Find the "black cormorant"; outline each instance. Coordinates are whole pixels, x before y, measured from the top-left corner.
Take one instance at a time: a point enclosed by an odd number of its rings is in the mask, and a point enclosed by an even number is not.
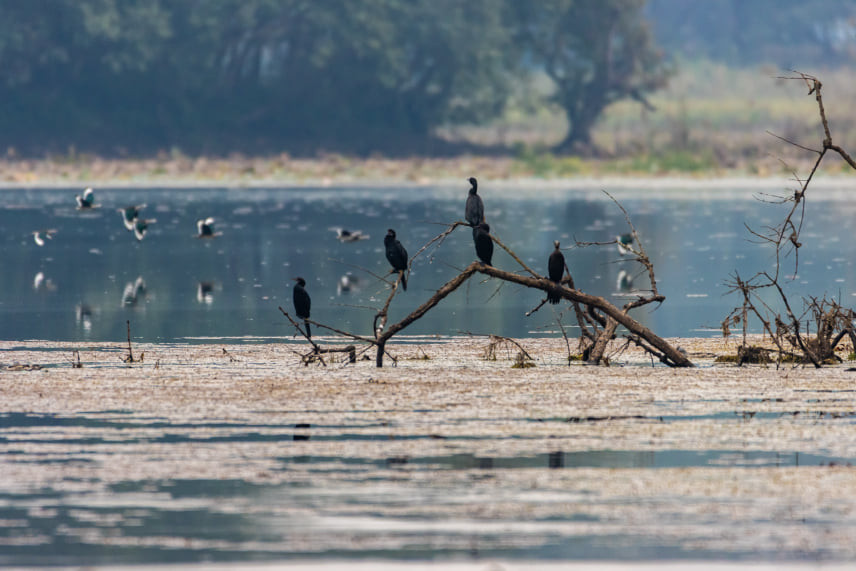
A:
[[[490,228],[488,224],[484,222],[481,222],[473,228],[473,238],[477,255],[479,259],[487,265],[491,265],[493,250],[493,242],[489,234]]]
[[[470,226],[475,227],[484,220],[484,207],[482,199],[477,193],[478,182],[476,178],[470,177],[468,180],[471,185],[467,199],[465,209],[465,219]]]
[[[560,245],[559,241],[554,241],[554,250],[549,257],[548,262],[548,275],[550,280],[558,284],[560,284],[564,274],[565,264],[565,259],[560,249]],[[558,293],[548,292],[546,297],[551,304],[558,304],[562,298]]]
[[[307,337],[311,338],[310,326],[307,320],[310,316],[311,300],[309,295],[305,289],[306,282],[302,277],[293,278],[296,283],[293,289],[293,301],[295,312],[298,318],[303,318]]]
[[[394,229],[389,229],[384,239],[386,258],[392,266],[394,270],[398,271],[401,277],[401,284],[404,291],[407,290],[406,272],[408,263],[408,255],[405,249],[397,238]]]

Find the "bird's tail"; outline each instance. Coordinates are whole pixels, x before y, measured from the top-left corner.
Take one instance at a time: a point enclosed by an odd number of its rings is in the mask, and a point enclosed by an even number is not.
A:
[[[553,292],[548,291],[547,294],[547,299],[549,303],[553,304],[557,304],[561,301],[562,297],[561,295]],[[553,283],[555,283],[559,285],[558,281]]]
[[[400,272],[402,289],[405,291],[407,290],[406,270],[401,270]]]
[[[304,320],[304,326],[305,324],[307,338],[311,338],[311,334],[310,325],[308,321],[306,320]]]

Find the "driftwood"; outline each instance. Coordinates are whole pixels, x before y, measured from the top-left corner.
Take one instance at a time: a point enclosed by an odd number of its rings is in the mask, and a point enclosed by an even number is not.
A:
[[[746,227],[754,239],[771,247],[775,254],[775,270],[759,272],[747,280],[735,272],[731,277],[729,293],[739,293],[742,297],[742,303],[730,312],[722,322],[723,336],[729,336],[732,327],[742,325],[743,335],[742,346],[747,347],[748,324],[750,317],[758,319],[764,332],[775,344],[779,357],[806,362],[818,367],[827,362],[840,360],[835,354],[836,347],[846,336],[856,348],[856,332],[853,325],[854,312],[831,299],[811,297],[803,301],[804,311],[797,313],[783,286],[783,258],[793,253],[794,263],[792,275],[797,276],[799,264],[800,236],[805,216],[806,194],[810,184],[829,151],[836,153],[852,168],[856,170],[856,161],[842,148],[833,141],[822,98],[822,83],[815,77],[795,71],[793,76],[778,78],[804,82],[809,89],[808,96],[814,95],[823,132],[820,149],[813,149],[771,133],[780,140],[817,155],[816,159],[807,177],[801,180],[794,172],[794,178],[801,187],[790,194],[765,201],[792,205],[783,220],[778,224],[761,231]],[[759,290],[772,289],[784,312],[776,311],[758,295]],[[814,324],[814,336],[810,331],[810,324]]]
[[[318,362],[322,365],[327,366],[322,356],[323,354],[344,353],[348,353],[348,363],[356,363],[356,348],[353,344],[344,347],[324,348],[319,345],[314,341],[304,332],[299,323],[292,318],[280,305],[278,308],[283,314],[311,345],[313,349],[309,352],[304,354],[300,354],[303,364],[308,365],[314,362]],[[313,321],[308,320],[310,324],[324,326]]]

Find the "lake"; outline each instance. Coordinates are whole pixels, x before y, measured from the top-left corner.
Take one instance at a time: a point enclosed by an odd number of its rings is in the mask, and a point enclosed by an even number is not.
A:
[[[130,321],[134,339],[153,342],[222,340],[252,342],[292,338],[293,331],[277,307],[291,311],[292,278],[306,277],[314,320],[359,334],[370,334],[374,312],[387,296],[387,286],[376,277],[389,271],[382,244],[387,228],[394,228],[410,255],[456,220],[462,220],[467,183],[455,187],[179,188],[97,188],[97,209],[77,211],[74,197],[81,189],[8,189],[0,192],[0,255],[4,276],[0,284],[0,339],[35,339],[77,341],[114,341],[126,338],[126,321]],[[660,307],[637,310],[634,316],[663,337],[718,336],[720,322],[740,300],[728,294],[727,280],[737,270],[744,279],[775,264],[770,248],[752,241],[745,224],[757,229],[778,222],[784,207],[758,201],[759,195],[787,193],[784,188],[696,183],[684,190],[655,191],[651,182],[636,190],[624,186],[613,191],[630,216],[656,268],[660,291],[668,298]],[[578,289],[623,303],[629,295],[618,277],[630,276],[636,289],[649,287],[637,264],[621,256],[615,246],[577,248],[574,241],[604,242],[628,230],[621,211],[599,188],[573,182],[491,187],[486,181],[480,190],[492,232],[534,269],[544,273],[553,240],[559,240]],[[496,334],[512,337],[558,336],[558,320],[572,326],[572,317],[559,306],[545,306],[529,318],[524,315],[542,300],[539,293],[489,279],[474,279],[406,331],[409,335]],[[809,196],[798,275],[787,286],[794,296],[829,294],[847,305],[856,293],[854,241],[847,239],[856,208],[844,184]],[[438,249],[430,248],[414,261],[408,289],[392,303],[390,320],[402,318],[476,257],[469,228],[459,228]],[[142,217],[156,219],[141,242],[125,228],[117,208],[144,202]],[[217,238],[197,240],[197,219],[214,217]],[[336,227],[363,231],[370,239],[345,244],[337,239]],[[507,270],[518,270],[513,259],[497,248],[493,264]],[[46,228],[57,232],[40,247],[31,233]],[[787,273],[793,273],[792,258],[787,260]]]

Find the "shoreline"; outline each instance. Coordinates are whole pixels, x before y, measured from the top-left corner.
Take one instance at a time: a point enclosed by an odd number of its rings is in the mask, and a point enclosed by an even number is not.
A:
[[[700,171],[617,171],[600,161],[582,162],[583,167],[574,171],[550,171],[535,173],[512,157],[463,156],[449,159],[420,158],[400,159],[351,158],[337,155],[312,159],[293,159],[284,154],[280,157],[214,159],[189,157],[146,159],[0,159],[0,189],[104,187],[115,188],[293,188],[331,187],[384,188],[396,187],[421,188],[428,186],[465,186],[468,176],[476,176],[486,184],[498,188],[525,187],[554,188],[567,186],[648,189],[727,188],[746,186],[757,188],[788,188],[794,186],[794,171],[765,169],[759,174],[747,173],[745,169],[712,169]],[[847,186],[852,180],[848,172],[821,169],[812,183],[813,188]],[[801,176],[807,175],[812,165],[800,162],[796,167]]]

